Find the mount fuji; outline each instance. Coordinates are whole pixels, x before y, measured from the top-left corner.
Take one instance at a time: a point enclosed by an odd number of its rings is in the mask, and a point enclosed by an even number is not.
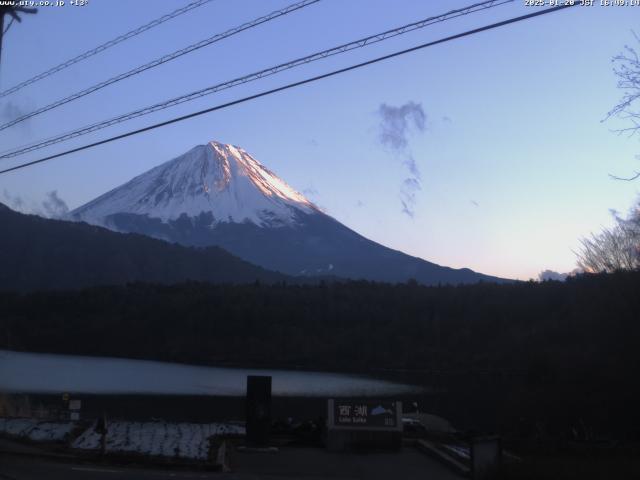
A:
[[[360,235],[326,214],[241,148],[216,142],[199,146],[134,178],[71,212],[68,219],[105,227],[118,232],[137,233],[188,246],[218,246],[245,260],[265,268],[291,275],[328,275],[345,278],[395,282],[402,282],[412,279],[424,284],[454,284],[505,280],[474,272],[469,269],[454,269],[438,265],[383,246]]]

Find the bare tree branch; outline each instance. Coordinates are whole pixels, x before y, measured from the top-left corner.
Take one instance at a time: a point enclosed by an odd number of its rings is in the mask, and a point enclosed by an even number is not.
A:
[[[594,273],[603,272],[610,272],[622,270],[635,270],[640,269],[640,202],[626,219],[615,215],[616,225],[608,229],[604,229],[598,234],[593,234],[589,237],[581,240],[581,249],[576,253],[578,267],[585,271]]]
[[[612,58],[613,72],[617,79],[617,86],[624,94],[617,104],[610,110],[602,121],[606,121],[614,117],[616,117],[631,124],[630,126],[624,128],[614,129],[613,132],[619,135],[626,135],[630,137],[640,133],[640,112],[638,105],[640,97],[640,56],[635,48],[629,45],[625,45],[622,52]],[[609,177],[615,180],[626,181],[633,181],[640,178],[640,171],[635,171],[631,176],[622,176],[609,174]],[[640,36],[632,31],[632,34],[637,43],[640,44]]]
[[[631,181],[635,180],[640,177],[640,172],[635,171],[633,176],[625,178],[626,177],[620,177],[610,174],[609,173],[609,177],[615,180],[626,181]]]

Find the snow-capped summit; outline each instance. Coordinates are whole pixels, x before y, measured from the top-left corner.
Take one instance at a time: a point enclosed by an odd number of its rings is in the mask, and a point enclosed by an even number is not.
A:
[[[178,219],[183,215],[194,218],[204,213],[212,213],[213,223],[226,222],[240,223],[250,222],[260,226],[283,224],[290,224],[294,219],[296,211],[311,213],[318,210],[312,203],[241,148],[213,141],[205,145],[199,145],[182,155],[164,163],[138,176],[72,212],[71,216],[75,219],[108,226],[106,220],[110,215],[124,213],[149,216],[165,222]]]

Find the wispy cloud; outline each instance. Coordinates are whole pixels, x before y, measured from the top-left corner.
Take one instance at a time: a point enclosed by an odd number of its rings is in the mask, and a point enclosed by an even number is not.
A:
[[[56,190],[48,192],[45,199],[42,203],[43,208],[46,216],[50,218],[60,218],[67,214],[69,210],[67,203],[62,199],[58,195],[57,191]]]
[[[0,122],[5,123],[23,116],[31,111],[31,109],[21,105],[12,100],[8,100],[0,104]],[[18,128],[26,132],[30,131],[30,118],[24,121],[11,128]]]
[[[405,104],[397,107],[383,103],[379,106],[378,113],[381,118],[380,129],[380,142],[396,151],[403,151],[407,149],[409,144],[408,134],[414,128],[421,132],[424,131],[426,124],[426,115],[421,104],[411,101]]]
[[[419,179],[409,177],[403,181],[400,195],[402,207],[401,212],[413,219],[415,215],[416,194],[421,188]]]
[[[319,193],[313,186],[309,186],[309,187],[303,189],[302,192],[304,196],[309,197],[314,197],[318,196],[318,192]]]
[[[550,280],[557,281],[564,281],[568,278],[584,272],[581,269],[577,268],[570,272],[562,273],[548,269],[541,272],[538,276],[538,280],[541,282]]]
[[[13,194],[5,189],[2,195],[2,201],[13,210],[23,213],[36,215],[49,218],[61,218],[68,213],[69,209],[67,204],[58,194],[56,190],[45,193],[45,199],[39,202],[27,199],[17,194]]]
[[[401,212],[414,219],[415,214],[416,194],[421,188],[421,174],[410,147],[410,135],[414,133],[421,133],[425,131],[427,117],[421,104],[410,101],[400,106],[394,106],[383,103],[379,106],[377,113],[380,118],[379,131],[379,142],[391,151],[395,156],[399,157],[407,170],[408,176],[402,183],[400,194],[402,207]]]
[[[26,208],[25,202],[21,196],[11,194],[7,189],[3,189],[3,202],[9,207],[14,210],[25,213],[25,206]]]
[[[568,275],[567,273],[560,273],[556,271],[546,269],[548,270],[541,271],[538,277],[539,281],[545,281],[549,280],[558,281],[565,281]]]

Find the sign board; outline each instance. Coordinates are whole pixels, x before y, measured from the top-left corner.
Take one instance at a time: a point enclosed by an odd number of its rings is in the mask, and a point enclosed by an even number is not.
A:
[[[80,410],[81,408],[81,400],[69,400],[69,410]]]
[[[80,413],[75,411],[70,413],[70,420],[73,421],[79,421],[80,419]]]
[[[402,402],[389,400],[355,399],[328,399],[327,438],[327,447],[330,451],[367,450],[396,450],[401,447],[403,426],[402,421]]]
[[[69,393],[63,393],[62,398],[63,402],[68,402],[70,397]]]
[[[334,406],[333,417],[335,426],[362,427],[371,427],[392,428],[397,427],[398,421],[395,401],[363,401],[341,400],[334,400]]]

